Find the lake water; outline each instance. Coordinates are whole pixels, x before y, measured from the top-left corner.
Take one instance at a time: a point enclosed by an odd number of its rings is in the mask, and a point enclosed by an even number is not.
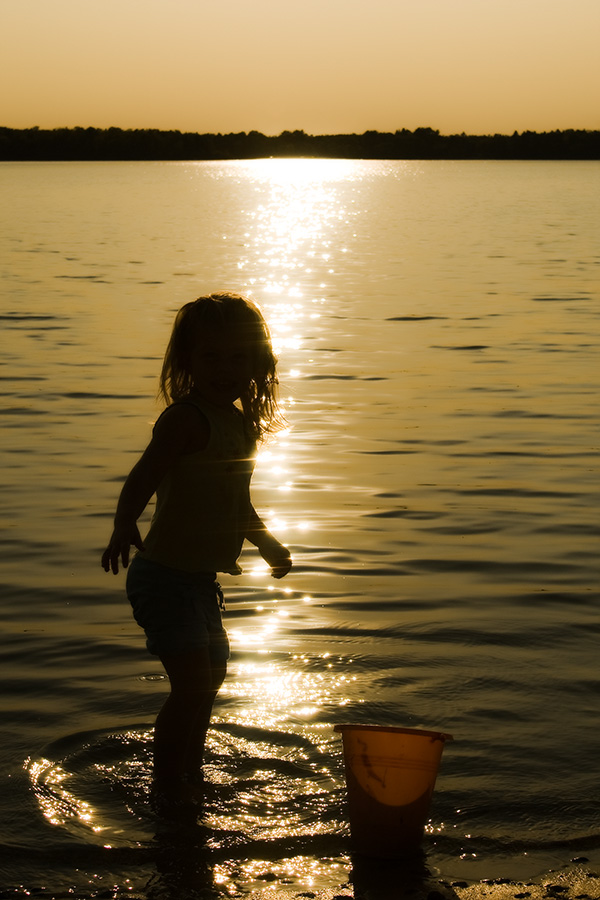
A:
[[[579,856],[600,863],[598,605],[598,399],[600,384],[600,163],[274,160],[206,163],[1,163],[0,184],[2,367],[2,605],[0,888],[3,896],[151,897],[352,896],[351,866],[341,746],[333,724],[355,722],[439,729],[455,735],[446,747],[424,843],[426,871],[445,882],[534,878]],[[263,305],[274,333],[290,430],[261,448],[254,481],[255,506],[292,550],[296,568],[283,582],[272,582],[251,551],[244,552],[242,577],[223,577],[233,655],[209,737],[208,778],[213,783],[203,828],[188,835],[161,834],[147,807],[152,722],[167,689],[158,663],[148,655],[125,600],[122,576],[106,575],[99,567],[121,482],[150,436],[159,368],[175,309],[199,294],[223,287],[252,292]],[[368,897],[397,897],[387,886]]]

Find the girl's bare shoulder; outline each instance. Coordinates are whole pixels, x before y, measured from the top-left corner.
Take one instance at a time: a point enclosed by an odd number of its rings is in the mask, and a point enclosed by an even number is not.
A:
[[[176,443],[182,453],[190,453],[205,449],[208,443],[210,432],[210,428],[207,418],[198,407],[191,403],[183,402],[176,402],[165,409],[156,422],[153,431],[153,439],[162,442]]]

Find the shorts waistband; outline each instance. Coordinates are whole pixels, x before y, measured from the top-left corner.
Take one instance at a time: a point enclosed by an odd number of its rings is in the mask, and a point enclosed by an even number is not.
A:
[[[131,564],[141,565],[148,568],[155,568],[156,570],[168,572],[179,579],[193,584],[204,581],[209,581],[213,583],[217,582],[217,572],[206,572],[202,571],[192,572],[168,566],[164,564],[148,558],[141,554],[136,554]]]

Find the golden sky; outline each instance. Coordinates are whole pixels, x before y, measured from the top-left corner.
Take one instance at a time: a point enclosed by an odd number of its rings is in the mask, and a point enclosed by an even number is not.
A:
[[[312,134],[394,130],[430,126],[444,133],[511,133],[515,130],[600,129],[600,0],[0,0],[0,125],[12,127],[112,126],[206,132],[259,131],[269,135],[300,128]]]

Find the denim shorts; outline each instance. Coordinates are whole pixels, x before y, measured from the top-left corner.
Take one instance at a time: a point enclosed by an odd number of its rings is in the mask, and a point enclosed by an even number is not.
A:
[[[146,634],[146,645],[150,653],[161,657],[208,649],[211,662],[217,664],[225,662],[229,657],[229,641],[222,622],[221,613],[223,596],[215,575],[188,573],[136,556],[128,568],[126,588],[136,622],[143,628]]]

